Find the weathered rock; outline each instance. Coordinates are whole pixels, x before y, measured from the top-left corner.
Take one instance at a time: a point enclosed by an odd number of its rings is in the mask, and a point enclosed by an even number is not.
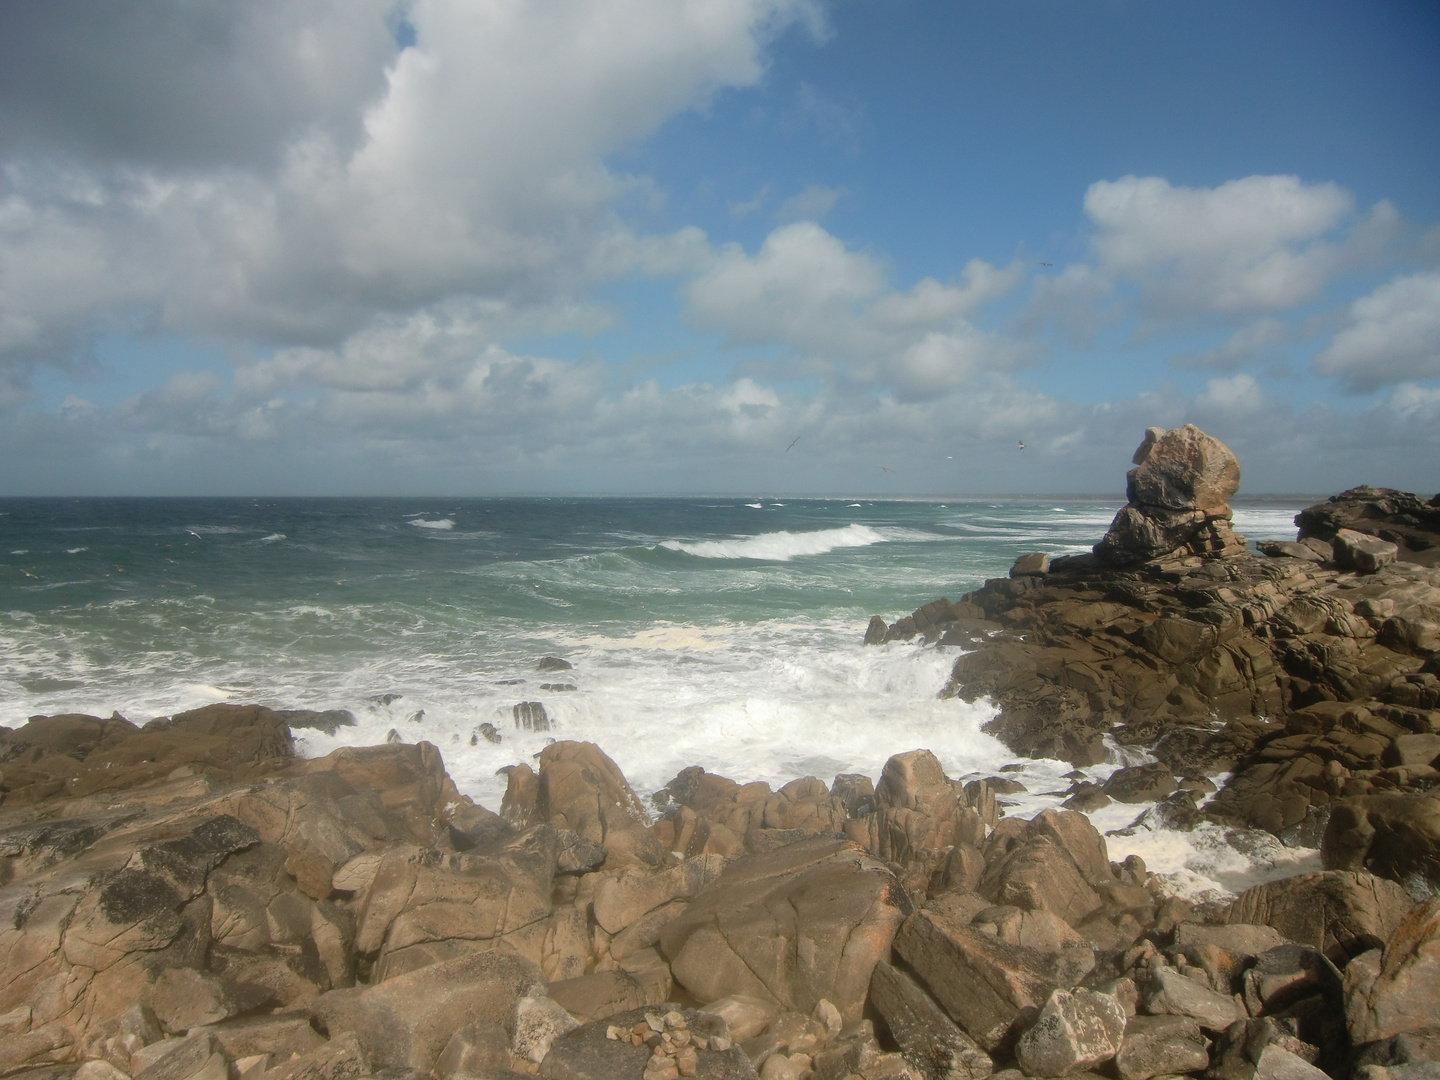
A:
[[[524,996],[515,1005],[511,1026],[513,1030],[511,1044],[516,1054],[537,1065],[544,1059],[556,1039],[567,1032],[579,1027],[580,1023],[552,998],[543,996]]]
[[[1048,573],[1050,565],[1050,555],[1046,553],[1029,553],[1016,559],[1009,572],[1009,577],[1042,576]]]
[[[698,856],[661,871],[634,868],[602,876],[595,888],[593,907],[595,920],[607,933],[618,934],[646,914],[672,901],[692,897],[717,879],[724,868],[725,860],[716,854]],[[645,944],[653,944],[656,937]]]
[[[1187,1016],[1134,1016],[1127,1021],[1120,1048],[1115,1057],[1115,1067],[1120,1080],[1148,1080],[1152,1076],[1180,1074],[1204,1069],[1210,1063],[1206,1045],[1198,1024]]]
[[[1383,951],[1366,953],[1354,959],[1345,970],[1347,1020],[1352,1039],[1357,1045],[1391,1037],[1397,1033],[1434,1024],[1440,1015],[1440,897],[1416,906],[1399,923],[1384,944]]]
[[[664,928],[659,940],[677,981],[703,1002],[738,993],[771,999],[790,1009],[808,1014],[822,997],[834,1003],[849,1023],[859,1019],[874,966],[885,954],[910,905],[894,876],[885,867],[846,841],[815,839],[738,860],[719,879],[695,895],[685,913]]]
[[[1323,863],[1329,870],[1365,870],[1401,883],[1420,894],[1440,888],[1440,791],[1433,790],[1426,792],[1380,792],[1339,801],[1330,811],[1321,846]]]
[[[1360,486],[1333,496],[1325,502],[1306,508],[1296,518],[1300,541],[1310,538],[1329,542],[1344,528],[1378,537],[1397,545],[1401,560],[1434,567],[1440,549],[1435,539],[1440,532],[1440,504],[1433,499],[1426,501],[1412,494],[1391,489]]]
[[[547,746],[542,752],[531,822],[544,822],[570,830],[607,848],[607,866],[645,865],[658,866],[666,862],[667,854],[648,830],[650,817],[614,762],[592,743],[558,742]]]
[[[1059,1077],[1086,1070],[1114,1057],[1120,1048],[1126,1025],[1126,1015],[1115,998],[1083,988],[1070,991],[1056,989],[1047,999],[1036,1020],[1020,1037],[1015,1048],[1016,1057],[1026,1075],[1034,1077]]]
[[[1334,560],[1341,568],[1367,574],[1374,574],[1383,567],[1395,561],[1399,550],[1396,544],[1349,529],[1339,529],[1333,539]]]
[[[663,1021],[668,1032],[676,1030],[673,1024],[676,1017],[690,1034],[690,1044],[698,1047],[695,1036],[705,1041],[705,1048],[695,1050],[693,1075],[700,1080],[758,1080],[757,1073],[743,1051],[732,1040],[721,1019],[667,1002],[648,1009],[638,1009],[580,1026],[556,1039],[539,1067],[539,1080],[640,1080],[647,1076],[680,1075],[678,1067],[671,1073],[658,1070],[648,1073],[646,1067],[652,1056],[652,1047],[642,1040],[637,1046],[628,1038],[619,1037],[621,1032],[628,1034],[652,1017]]]
[[[1410,900],[1402,888],[1392,882],[1361,871],[1326,871],[1304,874],[1253,887],[1242,894],[1231,904],[1226,921],[1241,923],[1262,923],[1273,927],[1293,941],[1318,948],[1337,964],[1343,964],[1349,957],[1382,944],[1410,908]]]
[[[266,1069],[264,1073],[265,1080],[346,1080],[371,1075],[370,1061],[357,1036],[353,1033],[346,1033],[308,1052],[281,1063],[273,1069]]]
[[[928,1080],[981,1080],[992,1072],[993,1064],[989,1056],[948,1017],[936,1001],[907,973],[882,961],[876,965],[870,988],[869,1003],[883,1021],[906,1059]]]
[[[374,986],[338,989],[321,996],[313,1005],[312,1013],[332,1038],[345,1031],[354,1032],[375,1067],[406,1066],[431,1070],[454,1032],[476,1022],[510,1025],[516,1002],[526,996],[543,996],[547,984],[538,966],[507,953],[484,952],[432,965]]]
[[[977,891],[999,904],[1012,904],[1029,911],[1050,911],[1075,927],[1101,908],[1102,902],[1094,887],[1114,880],[1109,868],[1104,841],[1085,816],[1077,812],[1046,809],[1029,822],[1008,822],[990,836],[984,849],[986,867]]]
[[[462,1028],[451,1036],[437,1060],[434,1071],[437,1076],[448,1077],[458,1072],[483,1076],[492,1071],[508,1068],[511,1061],[509,1033],[499,1024],[480,1022]]]
[[[1150,1015],[1172,1015],[1188,1017],[1196,1021],[1202,1028],[1215,1032],[1223,1031],[1241,1017],[1233,998],[1209,988],[1169,967],[1159,965],[1150,969],[1145,976],[1136,980],[1142,1011]]]
[[[1007,1045],[1019,1033],[1015,1028],[1025,1010],[1038,1010],[1056,987],[1053,964],[1046,954],[1006,943],[933,910],[916,911],[905,922],[895,940],[896,951],[911,967],[950,1017],[985,1050],[992,1052]]]
[[[1168,431],[1150,428],[1134,457],[1137,467],[1127,474],[1127,506],[1118,513],[1104,539],[1094,547],[1096,556],[1112,565],[1127,565],[1158,558],[1193,545],[1204,551],[1214,540],[1206,534],[1208,526],[1227,534],[1230,511],[1227,500],[1238,489],[1240,477],[1239,463],[1227,447],[1190,424]]]

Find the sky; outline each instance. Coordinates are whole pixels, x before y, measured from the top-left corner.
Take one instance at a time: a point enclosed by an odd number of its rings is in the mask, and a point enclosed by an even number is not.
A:
[[[0,12],[0,495],[651,494],[717,493],[815,495],[1117,494],[1146,427],[1194,423],[1228,444],[1242,461],[1242,494],[1329,494],[1362,482],[1435,494],[1440,481],[1440,4],[1423,0],[602,0],[49,0]]]

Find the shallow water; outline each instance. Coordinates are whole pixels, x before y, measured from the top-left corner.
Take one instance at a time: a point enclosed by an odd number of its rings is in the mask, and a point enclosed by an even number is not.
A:
[[[953,776],[989,775],[1014,757],[980,729],[992,707],[936,698],[957,650],[900,643],[867,648],[860,643],[871,613],[893,620],[941,594],[956,600],[1027,552],[1078,553],[1101,537],[1119,500],[558,499],[0,499],[0,724],[15,726],[31,715],[75,711],[145,720],[220,700],[256,702],[279,708],[350,709],[358,723],[334,735],[297,731],[307,755],[399,737],[436,743],[461,790],[495,809],[505,785],[495,770],[535,756],[550,738],[593,740],[614,758],[638,792],[649,794],[692,763],[743,782],[858,772],[876,777],[890,754],[927,746]],[[1304,852],[1238,853],[1214,831],[1112,837],[1112,858],[1136,851],[1184,891],[1227,890]],[[1294,537],[1293,515],[1314,499],[1237,502],[1235,527],[1252,540]],[[1062,790],[1067,763],[1031,760],[1017,776],[1034,793]],[[511,711],[521,701],[541,701],[553,724],[549,733],[516,730]],[[1143,807],[1110,807],[1094,816],[1103,829],[1125,826]],[[1014,797],[1010,813],[1031,814],[1060,800],[1039,794]],[[503,733],[499,746],[472,736],[483,722]],[[573,670],[541,672],[544,656],[564,657]],[[1086,770],[1102,779],[1116,764]]]

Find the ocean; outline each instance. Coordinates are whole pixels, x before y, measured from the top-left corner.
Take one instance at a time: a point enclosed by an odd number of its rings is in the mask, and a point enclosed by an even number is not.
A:
[[[100,498],[0,499],[0,726],[60,712],[118,713],[137,723],[214,702],[258,703],[281,709],[349,709],[358,722],[333,734],[297,729],[297,748],[308,757],[397,737],[436,744],[460,790],[497,811],[505,785],[497,769],[533,758],[551,738],[593,741],[614,759],[643,798],[692,764],[746,783],[863,772],[875,779],[891,754],[928,747],[953,777],[985,776],[1018,759],[980,728],[995,712],[988,703],[937,699],[958,650],[898,643],[866,648],[861,641],[871,614],[892,621],[940,595],[957,599],[1028,552],[1080,553],[1101,537],[1122,500],[998,499],[538,498]],[[1109,839],[1112,859],[1136,852],[1186,896],[1219,898],[1250,883],[1317,865],[1314,852],[1207,826],[1187,835],[1144,829]],[[1235,525],[1250,540],[1295,538],[1294,513],[1316,499],[1236,500]],[[1006,797],[1008,813],[1027,815],[1060,802],[1067,762],[1018,760],[1027,794]],[[1102,831],[1126,827],[1145,808],[1113,804],[1091,816]],[[550,721],[548,732],[517,728],[515,706],[539,701]],[[1099,780],[1123,762],[1117,760],[1084,771]],[[571,669],[543,670],[544,658],[564,659]]]

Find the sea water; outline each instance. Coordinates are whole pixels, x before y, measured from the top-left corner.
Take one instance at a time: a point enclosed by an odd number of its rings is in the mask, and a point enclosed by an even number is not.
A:
[[[643,798],[692,764],[746,783],[863,772],[876,779],[889,755],[922,747],[932,750],[952,777],[985,776],[1016,762],[1027,793],[1006,797],[1008,813],[1029,816],[1062,800],[1067,762],[1018,759],[981,728],[995,713],[990,703],[937,698],[959,650],[913,643],[862,645],[872,613],[891,621],[940,596],[957,599],[1028,552],[1081,553],[1102,536],[1121,501],[1061,499],[795,499],[791,498],[0,499],[0,725],[17,726],[33,715],[117,712],[136,722],[220,701],[351,712],[357,723],[330,734],[297,728],[297,747],[306,756],[393,739],[434,742],[461,791],[498,810],[505,766],[530,761],[553,739],[591,740],[613,758]],[[1314,853],[1208,826],[1186,834],[1143,828],[1108,838],[1113,859],[1135,852],[1185,895],[1219,895],[1314,863]],[[1313,498],[1237,501],[1235,525],[1252,540],[1294,538],[1293,515]],[[1145,807],[1115,804],[1091,815],[1102,831],[1124,829]],[[513,717],[520,702],[540,702],[551,723],[548,731],[521,730]],[[1083,771],[1101,780],[1122,763],[1117,760]],[[571,669],[541,670],[545,657],[564,659]],[[485,723],[501,735],[494,744],[479,731]]]

